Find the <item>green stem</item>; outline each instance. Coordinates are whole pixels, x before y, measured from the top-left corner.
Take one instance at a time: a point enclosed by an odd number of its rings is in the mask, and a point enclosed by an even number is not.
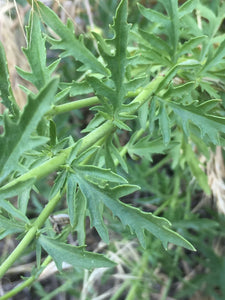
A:
[[[73,110],[82,108],[87,107],[101,103],[100,102],[98,98],[99,97],[93,96],[95,97],[91,97],[67,103],[61,105],[57,105],[47,112],[47,116],[52,116],[68,112]],[[152,95],[157,89],[164,77],[160,76],[158,76],[152,81],[141,91],[139,90],[132,93],[129,92],[127,95],[128,97],[132,97],[136,96],[132,102],[130,103],[138,103],[140,104],[138,108],[146,102]]]
[[[0,279],[5,273],[13,264],[24,252],[24,251],[35,237],[37,233],[38,230],[42,227],[46,220],[52,212],[57,204],[61,198],[61,192],[59,191],[48,203],[43,210],[39,216],[32,225],[32,226],[28,231],[17,247],[15,249],[9,256],[2,264],[0,267]]]
[[[24,289],[30,286],[33,282],[37,280],[37,276],[36,275],[32,275],[26,280],[17,286],[12,290],[5,294],[1,297],[0,296],[0,300],[4,300],[8,299],[22,291]],[[50,256],[46,256],[48,257],[42,263],[40,268],[43,269],[51,262],[52,258]]]
[[[152,167],[146,172],[145,171],[145,175],[143,176],[148,176],[155,173],[155,172],[165,164],[171,160],[169,159],[171,159],[169,155],[166,156],[160,161],[158,163]]]
[[[28,180],[32,178],[36,178],[36,180],[40,179],[46,176],[56,170],[65,163],[70,153],[74,146],[64,149],[61,153],[57,154],[57,156],[50,159],[46,162],[15,179],[10,182],[4,186],[0,188],[1,196],[5,192],[10,188],[10,189],[20,183]],[[96,129],[83,138],[79,141],[80,145],[78,152],[79,155],[97,142],[103,137],[109,134],[114,130],[114,126],[112,121],[107,121]]]
[[[0,268],[0,279],[5,273],[24,251],[26,248],[35,237],[37,233],[38,229],[40,229],[46,220],[54,209],[60,199],[61,195],[59,191],[56,196],[51,199],[42,212],[36,220],[32,225],[32,226],[16,248],[5,261]],[[102,125],[98,128],[90,133],[85,137],[80,140],[80,147],[78,153],[79,154],[86,150],[91,146],[97,142],[102,138],[114,130],[114,125],[113,127],[112,121],[107,121]],[[51,170],[55,169],[65,162],[72,148],[68,148],[64,150],[63,159],[55,161],[56,157],[50,160],[46,163],[38,167],[31,171],[21,176],[20,179],[26,180],[33,177],[34,172],[37,178],[49,174],[43,171],[44,168],[43,165],[51,166]],[[12,187],[13,183],[18,183],[18,179],[13,180],[15,181],[10,182],[7,186],[10,184],[10,187]],[[52,162],[56,163],[52,166]],[[29,177],[30,174],[33,176]]]
[[[73,110],[82,108],[87,107],[101,103],[100,102],[97,96],[93,97],[91,97],[80,100],[75,101],[67,103],[60,105],[53,106],[53,107],[49,112],[48,110],[47,116],[57,115],[59,114],[68,112]]]
[[[133,300],[138,298],[138,290],[142,284],[141,280],[139,279],[142,279],[145,272],[146,272],[148,264],[148,260],[149,254],[147,250],[143,253],[141,261],[139,265],[137,277],[137,281],[136,279],[134,283],[133,283],[131,288],[129,291],[128,295],[126,296],[126,300]]]
[[[109,299],[112,300],[116,300],[121,299],[122,294],[125,290],[126,289],[127,289],[130,284],[131,283],[127,280],[125,281],[124,281],[116,291],[114,295]]]
[[[134,110],[130,112],[132,113],[134,112],[138,109],[147,101],[152,97],[157,90],[160,84],[164,79],[164,77],[162,76],[158,76],[148,84],[146,86],[138,95],[131,103],[134,104],[138,103],[139,104],[138,108],[132,109]],[[165,75],[166,77],[166,74]]]
[[[135,133],[135,137],[133,139],[133,143],[141,137],[141,135],[146,131],[142,128],[140,129]],[[128,150],[129,146],[129,141],[127,144],[123,146],[122,150],[120,152],[120,156],[123,157],[124,157]],[[118,159],[115,159],[115,163],[116,167],[119,163]],[[147,122],[146,127],[149,125],[149,122]]]
[[[73,146],[65,149],[55,157],[54,157],[41,165],[31,170],[17,178],[13,180],[4,186],[0,188],[0,194],[3,195],[8,189],[17,186],[15,185],[33,178],[37,180],[46,176],[54,171],[58,169],[58,167],[65,163],[73,147]],[[115,128],[112,121],[108,120],[96,129],[80,140],[81,144],[79,149],[78,154],[86,150],[91,146],[95,144],[98,140],[107,135],[111,133]],[[132,102],[139,105],[129,113],[133,113],[142,105],[147,102],[157,89],[164,77],[160,76],[149,83],[142,91]]]
[[[37,233],[53,210],[60,199],[61,196],[59,192],[56,196],[51,199],[42,212],[36,220],[32,225],[30,229],[13,252],[11,254],[5,261],[0,268],[0,279],[10,267],[18,258],[22,254],[26,248],[34,238]],[[33,169],[10,182],[0,189],[0,193],[1,192],[7,191],[8,188],[12,188],[17,184],[33,178],[39,179],[49,174],[54,171],[58,168],[65,163],[73,147],[73,146],[63,150],[60,154],[41,165]],[[78,155],[93,145],[101,139],[111,133],[115,130],[115,126],[113,125],[113,121],[108,120],[79,141],[80,146],[78,151]],[[156,90],[162,79],[162,77],[159,77],[146,86],[146,87],[133,101],[133,103],[138,103],[139,108]]]

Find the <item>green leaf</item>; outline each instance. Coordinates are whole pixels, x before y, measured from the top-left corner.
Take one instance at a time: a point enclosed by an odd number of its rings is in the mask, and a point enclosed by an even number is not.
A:
[[[4,48],[1,42],[0,43],[0,97],[2,100],[3,105],[9,109],[10,113],[17,117],[19,113],[19,109],[13,94],[9,77],[9,74],[7,62],[5,53]]]
[[[106,92],[105,96],[108,97],[114,108],[114,112],[117,108],[117,111],[121,105],[125,100],[126,91],[124,83],[125,74],[127,63],[127,46],[129,27],[127,23],[127,0],[122,0],[119,5],[117,9],[116,14],[112,28],[114,32],[114,37],[107,42],[114,46],[115,50],[114,51],[110,51],[108,46],[98,34],[93,33],[95,37],[99,43],[99,48],[102,56],[107,64],[108,67],[111,72],[111,78],[114,84],[113,90],[105,87]],[[90,83],[95,91],[99,93],[101,88],[103,93],[104,85],[100,86],[100,82],[92,80]]]
[[[112,136],[110,136],[105,140],[105,144],[104,147],[105,151],[104,155],[105,163],[106,168],[110,168],[114,173],[116,170],[117,164],[118,162],[126,173],[128,172],[128,170],[127,165],[120,152],[114,145],[112,141]]]
[[[207,63],[203,66],[203,71],[206,71],[220,63],[221,63],[221,61],[225,56],[225,39],[220,45],[211,59],[211,57],[207,58],[209,59],[205,62]]]
[[[194,37],[190,39],[183,44],[182,45],[180,48],[177,53],[181,56],[182,55],[188,53],[190,53],[192,49],[200,45],[201,45],[202,42],[206,40],[207,36],[205,35],[202,36]]]
[[[57,89],[58,83],[58,79],[52,79],[33,99],[30,95],[28,98],[28,102],[24,109],[23,113],[21,114],[20,119],[16,123],[11,120],[7,114],[4,115],[5,132],[3,136],[0,136],[0,147],[2,154],[0,157],[0,171],[1,169],[0,177],[4,179],[11,171],[15,170],[18,163],[20,156],[26,151],[32,148],[37,145],[38,140],[31,139],[31,135],[37,126],[39,122],[43,116],[51,107]]]
[[[115,34],[113,41],[115,48],[115,55],[112,60],[110,56],[107,62],[111,72],[113,81],[114,81],[118,96],[123,90],[123,82],[125,73],[127,48],[128,34],[130,26],[127,24],[128,6],[128,1],[126,0],[122,0],[119,5],[117,9],[116,14],[112,28],[114,30]]]
[[[158,117],[159,121],[160,129],[162,133],[164,144],[167,145],[170,141],[171,133],[170,124],[170,120],[164,103],[161,103]]]
[[[57,138],[56,125],[54,121],[53,120],[49,120],[49,132],[50,142],[50,146],[53,147],[55,146],[57,142]]]
[[[9,198],[18,195],[22,194],[22,192],[28,188],[32,188],[31,187],[34,183],[36,179],[37,178],[31,178],[24,181],[20,181],[15,184],[14,183],[11,187],[10,182],[7,184],[1,187],[0,188],[0,197],[3,198]]]
[[[179,7],[179,18],[182,18],[184,15],[189,14],[195,9],[196,5],[196,0],[187,0],[189,1],[185,1],[185,3]]]
[[[78,170],[80,174],[82,174],[84,177],[89,179],[90,180],[98,182],[99,181],[108,181],[116,183],[127,183],[127,180],[121,176],[113,172],[109,169],[105,169],[94,166],[89,165],[87,166],[76,166],[76,171]]]
[[[205,101],[200,104],[199,105],[199,109],[200,109],[202,113],[208,113],[208,115],[211,111],[213,109],[219,106],[218,105],[220,102],[221,104],[221,99],[210,99],[212,100]]]
[[[150,161],[153,159],[151,158],[152,154],[164,154],[167,148],[163,142],[161,138],[153,140],[150,140],[151,137],[150,136],[146,136],[137,141],[135,144],[129,143],[128,152],[131,157],[134,155],[137,155],[146,159]]]
[[[178,1],[176,0],[160,0],[160,1],[163,5],[165,8],[168,15],[170,19],[170,21],[165,28],[167,32],[168,37],[173,50],[173,55],[174,57],[177,49],[179,36],[179,27],[178,6]]]
[[[0,239],[2,239],[6,237],[7,235],[11,235],[12,234],[24,232],[24,224],[20,224],[19,222],[14,219],[8,219],[0,215]],[[15,223],[16,221],[16,225],[15,227]]]
[[[30,194],[31,188],[29,187],[30,188],[23,189],[22,194],[21,192],[18,196],[18,207],[21,212],[25,215],[27,210],[28,203],[30,198]]]
[[[155,114],[156,108],[156,100],[153,96],[153,98],[150,103],[149,118],[149,130],[151,134],[153,133],[154,129],[155,122],[156,118],[156,112]]]
[[[113,146],[112,141],[112,135],[109,135],[106,139],[105,137],[104,146],[104,154],[105,166],[107,169],[111,169],[111,171],[116,172],[116,169],[114,161],[112,154],[112,150]]]
[[[96,198],[93,202],[92,199],[93,195],[91,195],[91,190],[90,190],[88,185],[86,185],[86,179],[82,179],[79,175],[72,174],[74,175],[71,175],[73,180],[78,183],[82,193],[87,201],[87,206],[90,212],[90,216],[91,226],[94,226],[98,232],[103,241],[107,243],[109,242],[108,232],[103,221],[102,212],[102,203],[100,203]],[[82,185],[82,189],[81,186],[81,184]]]
[[[220,132],[225,133],[225,118],[217,116],[205,114],[201,109],[201,105],[197,106],[193,104],[187,105],[185,106],[181,104],[180,105],[173,102],[171,102],[167,101],[167,102],[172,108],[174,112],[182,123],[183,129],[186,135],[189,135],[189,122],[190,122],[195,125],[200,129],[201,133],[201,138],[204,139],[205,134],[213,144],[218,145],[220,144],[220,138],[219,134]]]
[[[211,97],[217,99],[220,97],[219,94],[216,89],[212,87],[210,83],[204,82],[202,82],[198,85],[200,85],[202,91],[206,91],[210,96]]]
[[[100,254],[96,253],[88,252],[84,250],[84,247],[77,247],[60,242],[52,238],[42,235],[38,239],[41,245],[48,254],[52,257],[56,264],[57,267],[61,272],[62,268],[62,263],[65,262],[71,264],[75,268],[82,268],[90,270],[94,268],[106,267],[110,268],[115,266],[116,264],[104,256]]]
[[[19,210],[15,207],[8,201],[1,199],[0,200],[0,208],[2,208],[8,212],[12,217],[17,218],[29,224],[30,223],[28,218]]]
[[[149,103],[147,100],[140,108],[138,112],[138,118],[142,129],[145,130],[146,128],[146,124],[148,119],[149,111]]]
[[[67,178],[66,193],[66,197],[68,208],[68,212],[70,220],[71,226],[74,227],[76,222],[75,217],[76,210],[75,209],[75,203],[76,199],[75,199],[77,187],[77,184],[74,179],[73,176],[72,177],[70,173]]]
[[[71,87],[70,92],[70,96],[73,97],[79,95],[83,95],[88,94],[93,92],[93,90],[89,84],[87,84],[89,83],[85,81],[83,82],[79,82],[73,81],[72,84],[67,84]]]
[[[65,171],[61,171],[63,172],[60,172],[55,180],[54,184],[51,190],[50,191],[49,195],[49,199],[53,198],[58,192],[64,188],[67,177],[67,172]]]
[[[167,26],[169,22],[169,18],[168,17],[164,15],[159,12],[149,8],[145,8],[145,7],[138,3],[138,7],[142,15],[150,21],[153,22],[162,24],[166,27]]]
[[[144,39],[145,40],[160,54],[165,56],[166,55],[169,53],[170,47],[167,42],[166,42],[162,39],[156,35],[142,30],[139,30],[139,32]]]
[[[175,59],[175,55],[178,43],[179,35],[179,24],[178,9],[178,5],[177,0],[163,0],[165,1],[160,1],[165,8],[167,13],[167,16],[164,15],[158,12],[148,8],[148,9],[139,4],[138,6],[140,11],[142,15],[152,22],[154,22],[158,24],[162,24],[164,29],[163,33],[167,35],[170,45],[170,46],[172,50],[170,54],[173,60]]]
[[[104,224],[102,215],[103,203],[97,199],[93,200],[93,196],[96,197],[92,193],[91,189],[89,187],[90,182],[98,185],[105,186],[104,182],[109,180],[112,182],[127,182],[124,178],[116,174],[109,170],[103,169],[98,168],[93,166],[76,166],[76,171],[73,175],[74,180],[79,183],[79,186],[83,195],[84,195],[87,200],[87,205],[90,212],[90,217],[92,226],[94,226],[103,240],[107,243],[109,243],[108,232]]]
[[[109,101],[113,106],[115,110],[118,104],[117,101],[117,94],[115,90],[108,86],[100,80],[97,78],[92,76],[88,76],[87,79],[88,83],[92,86],[97,96],[99,96],[99,99],[102,104],[103,106],[105,103],[105,101],[101,101],[103,98],[101,97],[105,97],[109,99]]]
[[[46,55],[45,40],[42,36],[39,18],[37,13],[31,10],[29,19],[29,23],[26,28],[28,45],[27,44],[27,48],[23,48],[23,51],[27,58],[31,69],[31,73],[23,71],[22,69],[17,67],[17,71],[22,78],[29,81],[36,86],[39,91],[43,86],[45,86],[50,79],[51,74],[54,70],[59,62],[59,60],[55,62],[54,66],[46,67]]]
[[[74,26],[68,22],[68,24],[64,25],[55,13],[54,11],[53,11],[42,3],[38,1],[35,6],[35,10],[40,14],[40,18],[60,37],[60,41],[52,38],[48,38],[48,40],[52,45],[52,49],[61,49],[65,51],[61,55],[62,57],[69,56],[73,56],[77,60],[81,62],[87,67],[89,67],[92,71],[100,73],[108,76],[108,71],[86,47],[83,42],[77,39],[71,27]]]
[[[164,98],[175,97],[182,98],[184,95],[189,94],[190,94],[192,90],[193,90],[195,86],[195,82],[191,81],[184,84],[182,84],[178,86],[174,86],[171,84],[169,88],[162,97]]]
[[[167,248],[168,241],[180,246],[186,247],[187,249],[194,250],[194,248],[191,244],[178,234],[170,229],[169,230],[170,223],[166,219],[153,216],[151,213],[145,213],[136,208],[130,206],[119,201],[118,198],[136,191],[139,187],[132,185],[120,185],[113,188],[106,186],[103,189],[99,186],[92,183],[85,178],[85,174],[77,170],[74,176],[79,185],[81,192],[85,195],[90,213],[92,225],[96,228],[99,234],[104,241],[108,242],[108,233],[103,221],[101,206],[103,204],[111,210],[114,216],[116,216],[120,219],[124,226],[129,226],[130,230],[136,234],[142,246],[146,247],[146,238],[144,232],[145,230],[149,231],[163,242],[164,247]]]
[[[77,232],[77,237],[79,245],[85,245],[86,233],[86,217],[87,201],[85,197],[81,192],[80,189],[79,189],[76,194],[75,199],[75,217],[74,215],[75,223],[75,229]]]

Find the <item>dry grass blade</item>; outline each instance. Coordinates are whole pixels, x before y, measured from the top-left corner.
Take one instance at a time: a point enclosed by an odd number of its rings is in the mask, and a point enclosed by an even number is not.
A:
[[[9,2],[1,1],[0,4],[0,39],[3,44],[5,49],[12,88],[17,102],[21,109],[25,105],[25,101],[26,97],[22,90],[17,85],[24,83],[18,75],[15,68],[16,65],[21,67],[27,69],[27,62],[24,56],[21,51],[21,46],[25,46],[25,40],[24,36],[23,31],[20,24],[18,16],[13,19],[10,17],[10,13],[11,9],[15,8],[14,4]],[[23,20],[28,7],[17,7],[17,11],[18,11],[20,15],[20,19]],[[3,106],[0,106],[0,111],[3,111]]]
[[[223,157],[222,152],[222,148],[218,146],[215,153],[211,153],[211,156],[210,160],[207,165],[207,169],[208,179],[209,185],[212,191],[213,196],[216,202],[217,208],[220,213],[225,214],[225,184],[224,180],[225,176],[225,169]]]

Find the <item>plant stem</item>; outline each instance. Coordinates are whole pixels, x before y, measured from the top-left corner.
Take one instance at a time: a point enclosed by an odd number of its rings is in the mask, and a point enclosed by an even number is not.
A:
[[[35,237],[37,233],[37,232],[42,226],[45,222],[46,220],[52,212],[59,201],[60,200],[63,193],[59,191],[48,203],[45,207],[41,213],[32,225],[32,226],[28,231],[17,247],[15,249],[9,256],[2,264],[0,267],[0,279],[11,266],[22,254],[26,248]]]
[[[22,182],[24,182],[32,178],[36,178],[36,180],[40,179],[46,176],[56,170],[62,165],[66,163],[67,158],[68,158],[70,153],[74,146],[75,145],[65,149],[60,153],[56,156],[50,159],[46,162],[40,165],[17,178],[13,180],[4,186],[0,188],[0,193],[2,194],[13,187]],[[80,146],[78,152],[79,155],[97,142],[103,137],[109,134],[114,130],[114,126],[111,120],[106,122],[90,133],[86,136],[79,140]]]
[[[82,108],[87,107],[101,103],[100,102],[97,96],[93,97],[91,97],[80,100],[75,101],[59,105],[53,106],[53,108],[52,109],[48,111],[47,116],[57,115],[59,114],[68,112],[73,110]]]
[[[141,287],[142,283],[140,279],[144,277],[143,276],[147,269],[148,264],[148,260],[149,256],[148,250],[146,250],[143,254],[139,266],[138,270],[137,279],[132,285],[131,289],[129,291],[128,295],[126,296],[126,300],[132,300],[137,299],[138,293],[138,289]]]
[[[55,197],[52,198],[43,210],[32,226],[16,248],[4,262],[0,268],[0,279],[10,267],[20,256],[24,251],[24,250],[30,243],[34,238],[37,232],[42,226],[51,213],[54,209],[61,197],[62,193],[58,192]],[[99,141],[99,139],[105,136],[114,130],[114,125],[113,127],[112,121],[107,121],[102,125],[95,130],[90,133],[85,137],[80,140],[81,142],[78,153],[79,154],[86,150],[95,143]],[[44,168],[43,165],[50,165],[50,169],[53,170],[60,166],[61,164],[65,162],[72,148],[71,147],[64,150],[64,155],[59,161],[57,160],[58,156],[50,160],[46,163],[38,167],[34,169],[20,177],[20,182],[22,176],[24,180],[30,179],[29,175],[32,174],[31,178],[35,176],[32,175],[35,173],[37,178],[42,178],[40,177],[49,174],[43,171]],[[10,188],[14,182],[18,183],[19,178],[10,183]],[[52,160],[56,164],[52,166]]]
[[[54,209],[59,200],[60,200],[61,194],[57,192],[57,195],[51,199],[42,212],[36,220],[32,225],[30,229],[13,252],[11,254],[5,261],[0,268],[0,279],[10,267],[18,258],[22,254],[24,250],[30,243],[34,238],[37,232],[41,227]],[[65,163],[73,147],[74,146],[62,150],[61,153],[49,160],[43,164],[33,169],[10,182],[0,189],[0,192],[3,192],[21,182],[34,178],[39,179],[49,174]],[[113,121],[108,120],[79,141],[80,146],[78,151],[78,155],[93,145],[101,139],[111,133],[115,130],[115,126],[113,125]],[[148,84],[144,90],[134,99],[134,103],[139,103],[139,107],[146,101],[149,99],[149,98],[157,88],[163,77],[159,77]]]
[[[73,146],[63,150],[56,156],[39,166],[31,170],[17,178],[13,180],[4,186],[0,188],[0,192],[3,192],[21,182],[23,182],[32,178],[36,178],[37,180],[51,173],[57,169],[61,165],[65,163],[67,158],[72,150]],[[79,141],[81,141],[81,145],[78,154],[79,154],[93,145],[101,138],[112,132],[115,128],[112,121],[108,120]],[[149,83],[143,90],[132,102],[140,104],[132,111],[135,111],[148,100],[157,89],[157,88],[163,79],[163,77],[159,76]]]
[[[100,102],[97,96],[93,96],[95,97],[91,97],[75,101],[72,102],[59,105],[53,106],[53,108],[47,112],[46,116],[54,116],[59,114],[68,112],[73,110],[91,106],[94,105],[99,104]],[[157,89],[164,77],[160,76],[159,76],[152,81],[144,88],[139,93],[136,91],[132,93],[128,93],[127,96],[130,97],[136,96],[134,100],[130,103],[137,103],[137,101],[140,105],[139,107],[145,103],[149,98]]]
[[[155,173],[155,172],[165,164],[171,160],[170,156],[168,155],[166,156],[155,165],[152,167],[146,172],[145,171],[145,176],[148,176]]]
[[[138,108],[134,109],[131,112],[135,111],[141,107],[146,101],[150,100],[150,97],[154,95],[154,94],[157,90],[161,82],[163,81],[164,77],[162,76],[157,76],[157,77],[148,84],[147,84],[145,88],[143,88],[142,92],[140,92],[136,98],[130,103],[134,104],[137,103],[139,104]],[[166,74],[165,75],[166,77]]]
[[[37,278],[37,276],[36,275],[32,275],[26,280],[17,286],[12,290],[5,294],[1,297],[0,296],[0,300],[4,300],[8,299],[17,294],[21,291],[27,287],[29,287]],[[44,268],[51,262],[52,258],[50,256],[46,256],[48,257],[42,263],[40,268]]]
[[[110,300],[118,300],[119,298],[121,299],[122,294],[125,290],[126,289],[127,289],[130,284],[131,283],[127,280],[125,281],[124,281],[116,291],[112,297],[111,296]]]

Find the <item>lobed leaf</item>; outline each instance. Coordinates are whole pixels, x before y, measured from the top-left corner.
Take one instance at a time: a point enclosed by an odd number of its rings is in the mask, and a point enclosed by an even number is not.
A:
[[[167,24],[168,26],[169,20],[168,16],[166,16],[157,11],[154,10],[149,8],[145,8],[145,7],[138,3],[138,7],[142,15],[146,18],[151,22],[159,23],[164,25],[166,28]]]
[[[70,220],[71,226],[74,227],[75,225],[76,220],[75,219],[75,212],[76,214],[75,203],[76,199],[75,198],[76,196],[77,184],[73,179],[73,177],[69,175],[67,176],[66,191],[66,197],[68,209],[68,212]]]
[[[172,49],[172,55],[174,59],[176,52],[178,44],[179,36],[180,25],[179,24],[178,5],[178,1],[176,0],[160,0],[160,1],[163,5],[165,8],[168,15],[170,19],[170,21],[165,28],[165,29],[167,32]]]
[[[131,157],[134,155],[137,155],[146,159],[150,161],[152,160],[152,154],[164,154],[167,148],[161,138],[152,140],[150,140],[151,136],[145,136],[136,142],[135,144],[129,143],[128,152]]]
[[[170,48],[170,47],[167,42],[162,39],[156,35],[143,30],[139,30],[139,32],[142,38],[146,41],[159,53],[164,56],[169,54]]]
[[[43,116],[51,107],[57,89],[58,83],[58,79],[52,79],[33,99],[30,95],[28,98],[28,102],[23,111],[18,122],[13,122],[6,113],[4,117],[5,130],[4,135],[0,136],[0,148],[2,153],[0,157],[0,178],[3,179],[12,171],[16,169],[20,157],[25,151],[29,150],[43,142],[43,140],[31,139],[31,135],[36,128],[39,122]]]
[[[69,56],[73,56],[77,60],[83,63],[87,67],[91,69],[92,71],[100,73],[108,76],[108,71],[86,47],[82,41],[77,39],[74,33],[71,25],[68,21],[67,25],[64,25],[54,11],[53,11],[42,3],[38,1],[35,6],[35,10],[39,13],[41,18],[60,38],[60,41],[52,38],[48,38],[48,40],[52,45],[52,49],[61,49],[65,51],[61,55],[62,57]]]
[[[106,267],[110,268],[115,266],[115,263],[110,260],[101,254],[89,252],[85,251],[83,246],[77,247],[60,242],[52,238],[42,235],[38,239],[41,245],[48,254],[52,257],[56,264],[57,267],[61,272],[62,268],[62,263],[65,262],[71,264],[75,268],[82,268],[91,270],[95,268]]]
[[[31,178],[24,181],[20,181],[15,184],[14,183],[11,187],[10,183],[1,187],[0,188],[0,197],[3,198],[10,198],[14,196],[22,194],[23,191],[31,187],[34,183],[36,179],[37,178]]]
[[[18,117],[19,113],[19,109],[13,94],[11,85],[9,77],[9,73],[8,68],[6,57],[3,45],[2,44],[0,40],[0,97],[2,100],[3,105],[9,109],[10,113],[17,117]]]
[[[207,37],[206,35],[204,35],[200,36],[191,38],[183,44],[182,45],[178,51],[178,55],[182,55],[188,53],[190,53],[192,49],[196,47],[201,45],[201,43],[205,41]]]
[[[166,145],[170,142],[171,132],[170,120],[164,103],[161,103],[158,116],[159,121],[160,129],[162,133],[163,139],[164,144]]]
[[[23,221],[24,222],[29,224],[30,222],[28,218],[27,218],[25,214],[24,214],[18,209],[8,201],[1,199],[0,200],[0,208],[2,208],[9,213],[12,217],[17,218]]]
[[[54,64],[54,68],[53,66],[47,67],[46,64],[46,57],[45,38],[42,37],[40,22],[37,13],[31,10],[29,19],[29,23],[26,28],[27,38],[28,43],[27,48],[23,48],[23,51],[26,56],[30,66],[32,72],[27,72],[17,67],[17,71],[22,78],[30,82],[36,86],[39,91],[50,79],[51,74],[54,70],[59,62],[58,59]]]
[[[20,233],[24,232],[24,224],[19,224],[21,223],[14,221],[16,220],[14,219],[8,219],[1,215],[0,216],[0,240],[4,238],[8,235],[11,235],[16,233]],[[15,227],[15,223],[16,222],[16,225]]]
[[[182,18],[184,15],[189,14],[195,9],[197,2],[196,4],[196,0],[187,0],[189,1],[185,1],[184,4],[181,5],[178,10],[179,12],[179,18]]]
[[[191,81],[177,86],[174,86],[171,84],[168,89],[163,95],[163,98],[176,97],[180,98],[184,97],[184,95],[190,94],[192,90],[193,90],[195,86],[195,82]]]
[[[111,73],[111,78],[113,82],[114,86],[111,88],[105,86],[105,85],[95,78],[90,81],[89,82],[97,94],[100,94],[102,97],[102,93],[106,92],[105,95],[113,105],[114,111],[118,109],[125,100],[126,91],[124,83],[124,80],[127,63],[127,47],[129,27],[127,23],[127,7],[128,5],[127,0],[122,0],[119,5],[117,9],[112,28],[114,32],[114,37],[108,42],[115,47],[114,51],[111,51],[106,42],[97,33],[93,33],[95,37],[98,41],[101,54],[105,61]]]
[[[181,122],[185,133],[187,135],[189,135],[189,122],[190,122],[195,125],[200,129],[201,133],[201,138],[204,139],[205,134],[213,144],[218,145],[220,144],[220,138],[219,133],[225,133],[225,118],[217,116],[205,114],[201,109],[201,106],[197,106],[193,104],[185,105],[187,106],[180,104],[180,105],[176,103],[168,101],[168,103],[172,108],[175,114],[177,115]]]
[[[140,188],[136,186],[127,184],[125,185],[121,185],[111,188],[105,186],[103,190],[100,186],[94,184],[87,179],[84,174],[78,170],[73,175],[81,190],[87,200],[87,205],[90,212],[91,224],[95,227],[102,239],[106,242],[108,242],[108,232],[103,221],[102,211],[102,203],[111,210],[114,216],[117,216],[125,226],[127,225],[137,236],[142,246],[146,247],[146,238],[144,232],[145,230],[149,231],[154,235],[161,240],[165,248],[167,248],[168,241],[180,246],[186,247],[187,249],[194,250],[194,248],[191,244],[178,234],[170,229],[169,230],[170,222],[163,218],[156,217],[150,213],[145,213],[136,208],[130,206],[119,201],[118,198],[126,195]]]
[[[220,45],[213,56],[214,57],[209,57],[206,62],[206,63],[203,68],[204,71],[206,71],[220,63],[221,63],[221,61],[225,56],[225,39]]]

